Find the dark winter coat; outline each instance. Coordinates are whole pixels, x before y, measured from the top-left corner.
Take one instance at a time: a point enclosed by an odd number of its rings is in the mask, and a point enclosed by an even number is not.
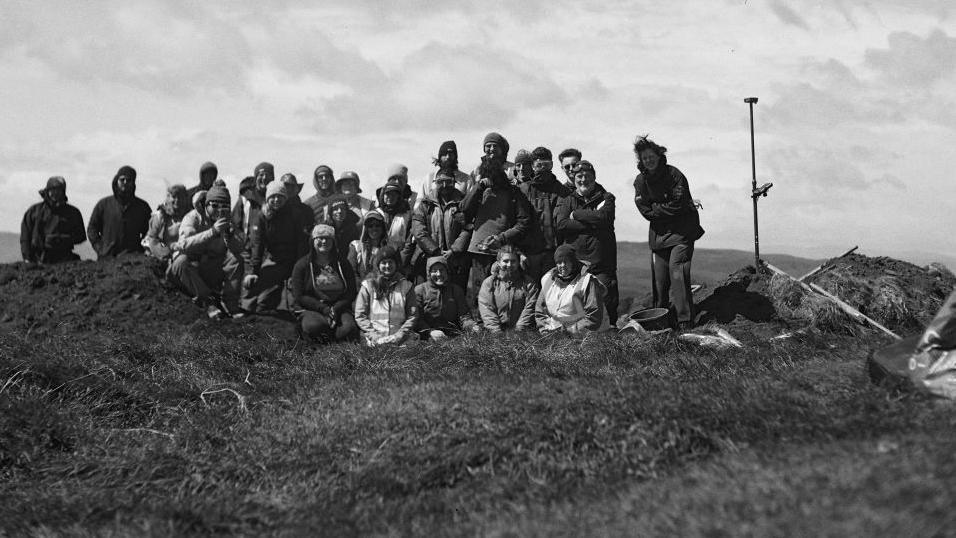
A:
[[[477,248],[491,236],[497,235],[501,244],[519,244],[525,237],[532,225],[533,211],[530,204],[518,187],[505,183],[487,187],[477,182],[464,197],[461,207],[465,214],[466,222],[473,223],[473,231],[468,250],[473,253],[494,255],[497,251],[487,251]]]
[[[113,194],[98,201],[91,213],[87,234],[92,246],[100,259],[116,256],[123,253],[143,253],[141,242],[147,233],[152,211],[148,203],[132,194],[128,197],[119,196],[115,177],[112,183]]]
[[[259,213],[257,226],[253,228],[250,243],[250,274],[258,274],[266,255],[275,263],[291,267],[303,256],[308,252],[308,237],[304,234],[299,221],[294,211],[286,205],[268,217],[265,211]]]
[[[31,206],[25,213],[22,221],[20,241],[22,257],[26,261],[52,263],[77,259],[73,252],[74,245],[82,243],[87,239],[82,216],[78,208],[65,203],[58,207],[53,207],[47,200]]]
[[[417,248],[411,262],[414,266],[420,258],[439,255],[446,251],[461,253],[467,251],[471,233],[464,228],[464,214],[460,207],[463,196],[461,192],[455,190],[449,200],[442,204],[430,194],[425,195],[413,212],[411,233]]]
[[[449,282],[442,286],[435,285],[429,279],[414,288],[418,304],[419,317],[417,330],[424,330],[435,329],[445,331],[459,332],[464,328],[469,328],[475,324],[465,298],[465,294],[461,287]],[[434,257],[429,259],[426,271],[435,263],[445,263],[441,257]]]
[[[699,214],[693,202],[686,177],[675,167],[668,165],[662,158],[662,162],[653,173],[643,173],[638,175],[634,181],[635,195],[635,203],[641,215],[650,221],[648,239],[650,250],[666,249],[681,244],[693,243],[703,235],[704,231],[700,224]]]
[[[557,230],[556,210],[560,200],[570,195],[571,191],[564,185],[549,171],[535,176],[532,180],[519,184],[519,188],[528,200],[535,212],[535,224],[524,240],[519,246],[525,254],[537,254],[543,251],[552,251],[562,243],[560,235]]]
[[[327,316],[333,313],[336,317],[342,313],[351,311],[353,302],[357,295],[357,285],[354,271],[349,263],[342,258],[332,262],[345,286],[345,291],[338,298],[333,298],[316,289],[314,284],[315,272],[314,260],[315,255],[314,250],[307,255],[299,259],[293,268],[290,279],[295,303],[299,308],[317,312]]]
[[[615,208],[615,197],[597,183],[589,197],[583,197],[576,192],[561,200],[557,209],[557,230],[563,235],[564,243],[574,246],[577,252],[578,259],[588,262],[590,274],[616,274],[617,266],[616,234],[614,230]]]

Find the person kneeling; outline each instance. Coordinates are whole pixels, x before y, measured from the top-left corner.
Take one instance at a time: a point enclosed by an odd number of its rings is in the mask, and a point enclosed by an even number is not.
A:
[[[422,339],[439,340],[459,335],[464,331],[476,332],[481,329],[475,322],[467,306],[464,290],[460,286],[449,281],[448,261],[442,255],[428,258],[426,265],[427,280],[415,287],[415,294],[417,298],[419,311],[419,321],[418,332]]]
[[[292,270],[291,281],[295,312],[299,320],[301,335],[320,342],[352,340],[357,337],[357,326],[350,306],[357,294],[354,273],[350,264],[343,260],[335,243],[335,229],[331,226],[322,224],[314,227],[311,232],[312,245],[309,253],[298,260]]]
[[[391,245],[381,248],[375,258],[373,271],[369,273],[359,289],[355,304],[355,320],[367,345],[373,346],[391,343],[400,343],[418,337],[414,330],[418,320],[418,307],[413,286],[398,270],[401,262],[399,252]]]
[[[608,328],[609,324],[604,307],[605,288],[595,276],[588,273],[586,264],[578,260],[575,248],[566,244],[556,248],[554,259],[557,266],[542,277],[541,289],[535,308],[535,316],[538,329],[541,334],[548,334],[558,332],[566,332],[572,335],[579,335],[591,331],[599,331]]]
[[[492,274],[482,282],[478,297],[478,309],[485,328],[492,332],[535,330],[535,304],[539,296],[540,289],[537,282],[525,275],[520,265],[521,251],[510,245],[506,245],[498,251],[496,264],[492,269]]]

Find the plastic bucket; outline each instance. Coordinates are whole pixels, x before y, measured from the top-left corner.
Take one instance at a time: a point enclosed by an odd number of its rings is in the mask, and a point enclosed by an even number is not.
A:
[[[673,325],[671,321],[670,310],[665,308],[649,308],[634,313],[629,316],[629,319],[636,321],[646,330],[660,330],[669,328]]]

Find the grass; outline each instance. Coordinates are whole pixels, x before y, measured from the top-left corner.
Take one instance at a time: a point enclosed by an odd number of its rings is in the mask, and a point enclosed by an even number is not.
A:
[[[895,533],[916,528],[931,534],[953,523],[949,485],[956,476],[951,457],[956,441],[951,407],[920,396],[888,393],[864,380],[864,348],[847,336],[817,331],[773,344],[740,334],[748,348],[717,353],[676,342],[597,336],[584,340],[470,336],[437,345],[368,350],[348,345],[315,348],[203,325],[184,334],[57,336],[0,334],[0,535],[376,534],[503,535],[686,534],[690,535]]]

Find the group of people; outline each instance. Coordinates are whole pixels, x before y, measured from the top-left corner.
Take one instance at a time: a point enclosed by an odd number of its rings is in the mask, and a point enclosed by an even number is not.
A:
[[[459,169],[457,143],[448,140],[440,145],[431,170],[415,192],[409,182],[407,166],[390,165],[373,198],[364,197],[359,175],[349,170],[336,177],[330,165],[319,165],[311,178],[316,194],[301,201],[302,184],[289,172],[276,181],[273,164],[262,162],[239,185],[239,199],[234,203],[213,162],[201,165],[197,186],[172,185],[156,210],[136,196],[136,170],[124,165],[112,179],[113,194],[96,203],[85,231],[80,211],[67,203],[65,179],[56,175],[40,193],[43,201],[29,208],[22,223],[21,245],[24,261],[54,263],[78,259],[72,248],[88,238],[100,259],[128,253],[145,253],[167,263],[166,278],[184,290],[213,317],[235,317],[289,310],[296,315],[301,335],[323,342],[360,339],[371,346],[417,339],[439,340],[469,331],[533,331],[577,334],[609,328],[619,317],[614,196],[598,183],[595,167],[577,149],[569,148],[557,155],[565,179],[556,178],[551,151],[544,147],[518,151],[510,162],[508,140],[494,131],[483,139],[481,163],[470,174]],[[639,172],[634,182],[636,208],[648,220],[655,307],[673,308],[680,325],[692,326],[694,315],[689,276],[695,241],[704,233],[685,176],[666,161],[666,148],[643,136],[633,144]]]

